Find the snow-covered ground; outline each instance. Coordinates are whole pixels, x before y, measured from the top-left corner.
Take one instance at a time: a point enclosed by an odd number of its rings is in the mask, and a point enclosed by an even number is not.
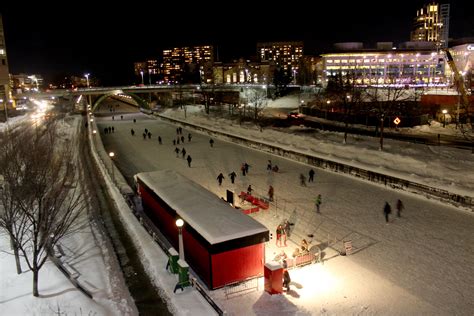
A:
[[[251,183],[260,195],[265,195],[269,184],[274,186],[276,199],[284,195],[290,205],[283,207],[291,213],[293,207],[300,209],[297,225],[307,221],[315,232],[328,231],[339,237],[349,236],[360,241],[361,250],[352,256],[329,258],[323,263],[290,271],[292,279],[292,289],[288,294],[272,296],[263,291],[263,279],[259,279],[259,290],[226,298],[223,289],[209,293],[230,315],[345,315],[349,314],[430,315],[472,315],[474,308],[472,264],[474,260],[474,217],[472,213],[420,197],[391,190],[346,176],[316,169],[316,183],[303,188],[298,185],[298,174],[309,171],[309,166],[216,140],[214,151],[209,150],[209,136],[192,131],[194,141],[185,143],[186,149],[193,157],[193,168],[187,168],[185,161],[175,157],[171,140],[175,135],[175,126],[136,114],[127,114],[123,121],[113,121],[109,118],[101,119],[99,126],[115,126],[115,134],[103,136],[106,147],[114,145],[118,155],[123,157],[119,164],[131,173],[161,169],[175,169],[220,196],[225,192],[217,184],[216,176],[220,171],[226,175],[247,160],[251,165],[250,175],[245,178],[238,175],[234,189],[239,192]],[[227,132],[315,155],[402,177],[455,192],[472,196],[474,191],[474,157],[467,151],[442,147],[436,147],[386,140],[384,152],[379,151],[377,139],[360,136],[350,136],[347,144],[342,144],[342,134],[322,132],[304,136],[267,129],[262,131],[251,125],[242,126],[222,119],[205,117],[200,107],[188,107],[186,120],[181,110],[162,113],[208,128]],[[32,298],[31,293],[31,278],[25,278],[28,273],[18,276],[11,270],[14,266],[12,256],[1,253],[0,302],[15,314],[41,314],[52,305],[70,306],[67,313],[108,315],[115,314],[128,314],[109,292],[109,284],[115,283],[109,278],[100,279],[110,268],[98,250],[92,247],[91,253],[83,251],[94,268],[81,270],[102,295],[103,301],[96,306],[79,292],[52,266],[45,276],[59,280],[54,286],[40,280],[40,292],[52,298]],[[164,286],[177,315],[205,315],[193,312],[203,308],[190,288],[175,296],[169,288],[173,286],[174,278],[161,268],[166,260],[164,255],[142,230],[136,227],[135,239],[139,240],[153,278]],[[384,201],[394,202],[398,197],[404,200],[406,208],[401,219],[393,219],[389,225],[385,225],[381,211]],[[266,213],[257,213],[254,217],[272,230],[287,213],[279,213],[272,208]],[[283,249],[289,254],[300,240],[290,240],[288,248],[278,248],[271,241],[267,245],[267,261]],[[322,216],[312,217],[312,201],[316,193],[323,193]],[[264,171],[268,158],[279,165],[282,172],[275,175]],[[153,132],[153,140],[141,140],[141,129],[146,127]],[[160,147],[155,139],[160,134],[165,143]],[[1,250],[7,249],[7,243],[2,236]],[[85,239],[81,244],[90,246],[94,241]],[[138,136],[130,136],[130,128],[136,129]],[[68,247],[74,248],[74,242],[66,242]],[[135,125],[131,120],[134,116],[139,120]],[[129,219],[130,225],[134,225],[132,215]],[[230,186],[226,178],[224,187]]]

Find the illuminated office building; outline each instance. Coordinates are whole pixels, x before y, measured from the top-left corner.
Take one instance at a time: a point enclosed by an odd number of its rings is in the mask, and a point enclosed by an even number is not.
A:
[[[413,29],[411,33],[411,41],[422,41],[435,42],[438,47],[447,48],[449,32],[449,26],[450,4],[429,3],[418,10],[414,22]]]
[[[0,14],[0,108],[5,109],[11,107],[11,102],[12,98],[11,97],[9,73],[8,62],[5,41],[4,33],[3,28],[2,16]]]
[[[347,78],[358,85],[412,85],[441,84],[446,82],[445,75],[445,54],[437,51],[433,45],[432,49],[423,48],[417,49],[387,49],[383,47],[379,47],[375,49],[363,49],[361,42],[360,45],[350,45],[350,49],[321,55],[323,60],[323,84],[326,84],[331,76],[341,76]]]

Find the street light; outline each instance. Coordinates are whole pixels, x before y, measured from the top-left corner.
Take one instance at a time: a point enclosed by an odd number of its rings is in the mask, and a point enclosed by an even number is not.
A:
[[[113,159],[115,155],[114,152],[110,152],[109,155],[109,156],[111,159],[112,174],[112,178],[113,182],[115,182],[114,171]]]
[[[442,112],[444,116],[443,127],[444,128],[445,128],[446,122],[446,115],[448,111],[445,109],[443,109]]]
[[[144,84],[144,74],[143,70],[141,71],[140,71],[142,83],[143,86]]]
[[[84,74],[84,75],[86,78],[87,84],[87,88],[89,88],[90,87],[89,82],[89,78],[90,74],[88,73]]]
[[[179,258],[184,261],[184,249],[182,233],[182,226],[184,225],[184,221],[181,219],[177,219],[176,222],[176,226],[178,227],[179,237]]]

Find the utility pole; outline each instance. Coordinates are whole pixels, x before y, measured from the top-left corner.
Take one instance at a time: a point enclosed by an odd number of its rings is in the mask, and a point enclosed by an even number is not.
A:
[[[383,137],[384,121],[384,113],[382,113],[381,116],[381,122],[380,139],[380,146],[379,150],[383,150]]]

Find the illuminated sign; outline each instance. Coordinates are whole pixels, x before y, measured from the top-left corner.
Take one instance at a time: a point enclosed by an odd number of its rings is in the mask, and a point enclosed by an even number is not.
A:
[[[467,46],[467,50],[472,51],[474,51],[474,44],[471,44]]]
[[[397,125],[402,121],[397,117],[396,117],[393,122]]]

